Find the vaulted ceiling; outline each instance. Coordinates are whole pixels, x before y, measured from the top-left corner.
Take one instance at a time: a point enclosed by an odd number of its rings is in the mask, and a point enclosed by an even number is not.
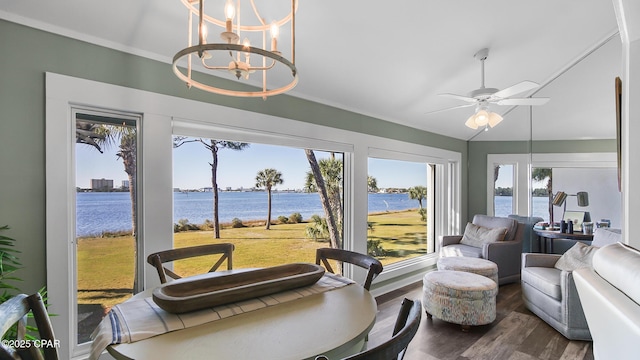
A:
[[[526,1],[500,0],[417,0],[395,1],[361,0],[300,0],[296,21],[296,63],[300,76],[299,84],[289,94],[295,96],[416,128],[464,140],[525,140],[531,138],[545,140],[615,138],[614,78],[621,74],[621,48],[612,0],[548,0]],[[187,11],[179,0],[115,0],[107,1],[65,0],[48,1],[34,0],[0,0],[0,17],[67,36],[170,63],[175,53],[185,47]],[[492,106],[491,110],[504,115],[504,121],[489,131],[471,130],[463,124],[473,112],[473,107],[428,114],[433,111],[462,104],[459,100],[438,96],[442,93],[465,94],[480,87],[481,78],[480,63],[473,56],[480,48],[491,49],[485,64],[485,86],[502,89],[524,80],[536,81],[541,87],[521,96],[547,97],[551,99],[546,105],[534,107]],[[289,0],[255,0],[269,5]]]

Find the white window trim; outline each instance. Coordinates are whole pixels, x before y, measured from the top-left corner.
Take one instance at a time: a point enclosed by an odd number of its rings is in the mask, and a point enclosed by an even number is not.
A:
[[[530,186],[529,175],[529,163],[530,156],[527,154],[487,154],[487,214],[494,214],[494,167],[497,165],[513,165],[513,204],[514,214],[525,215],[529,213],[530,199],[527,190]]]
[[[290,144],[302,141],[305,148],[311,145],[318,149],[351,149],[351,156],[345,156],[345,223],[361,225],[345,228],[346,247],[358,251],[366,251],[366,241],[354,241],[367,238],[366,219],[368,214],[367,187],[358,184],[367,184],[367,159],[371,148],[432,157],[430,161],[439,160],[448,170],[442,172],[444,184],[448,184],[446,194],[438,199],[437,211],[443,215],[438,221],[440,232],[445,233],[460,212],[460,171],[461,153],[287,119],[129,88],[46,72],[46,215],[47,284],[52,312],[57,314],[52,320],[55,331],[62,344],[60,351],[61,358],[83,358],[87,356],[88,346],[76,346],[70,330],[75,327],[73,294],[75,262],[72,249],[75,245],[74,208],[75,179],[73,158],[75,139],[75,126],[70,113],[73,104],[142,114],[142,173],[144,194],[141,205],[144,216],[142,232],[143,259],[150,253],[171,247],[173,239],[172,190],[172,136],[174,126],[214,126],[251,139],[280,139]],[[378,282],[401,276],[399,281],[389,281],[374,291],[375,295],[403,286],[420,278],[415,272],[424,269],[425,263],[417,262],[381,275]],[[146,266],[142,280],[146,288],[157,283],[153,268]]]

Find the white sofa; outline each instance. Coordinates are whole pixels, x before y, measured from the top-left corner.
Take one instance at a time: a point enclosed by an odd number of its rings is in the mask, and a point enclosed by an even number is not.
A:
[[[640,343],[640,251],[621,243],[616,243],[604,247],[598,250],[593,257],[593,269],[585,268],[574,271],[574,280],[593,340],[595,358],[604,360],[613,359],[619,360],[639,358],[638,344]]]

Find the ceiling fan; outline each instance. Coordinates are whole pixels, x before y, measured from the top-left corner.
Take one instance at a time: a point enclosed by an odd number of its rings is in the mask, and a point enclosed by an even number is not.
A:
[[[439,95],[448,97],[464,101],[469,103],[426,113],[431,114],[454,109],[467,107],[476,106],[476,112],[464,124],[473,129],[484,126],[486,131],[489,127],[493,127],[503,120],[499,114],[488,111],[489,104],[513,106],[524,105],[544,105],[550,98],[514,98],[513,96],[539,87],[539,84],[531,81],[523,81],[507,88],[501,90],[494,88],[485,88],[484,62],[488,56],[489,50],[487,47],[477,52],[473,57],[481,61],[481,87],[470,92],[467,96],[448,93],[440,94]]]

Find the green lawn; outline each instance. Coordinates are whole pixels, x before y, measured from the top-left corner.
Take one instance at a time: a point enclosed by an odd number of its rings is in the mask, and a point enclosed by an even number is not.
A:
[[[317,242],[306,238],[304,234],[306,223],[272,225],[270,230],[265,230],[263,226],[236,228],[222,228],[221,239],[212,239],[212,231],[202,231],[182,232],[174,234],[175,247],[184,247],[219,242],[230,242],[236,245],[233,257],[234,268],[259,267],[273,266],[293,262],[315,262],[315,249],[328,246],[327,242]],[[78,303],[83,304],[101,304],[106,308],[130,298],[133,285],[134,253],[133,239],[129,236],[112,238],[85,238],[78,241],[77,253],[78,259]],[[374,214],[370,215],[368,220],[373,224],[373,230],[369,232],[369,239],[378,240],[386,255],[379,258],[384,265],[426,253],[426,227],[415,210],[410,211]],[[208,256],[194,259],[177,262],[174,266],[175,271],[183,276],[206,272],[213,262]]]

